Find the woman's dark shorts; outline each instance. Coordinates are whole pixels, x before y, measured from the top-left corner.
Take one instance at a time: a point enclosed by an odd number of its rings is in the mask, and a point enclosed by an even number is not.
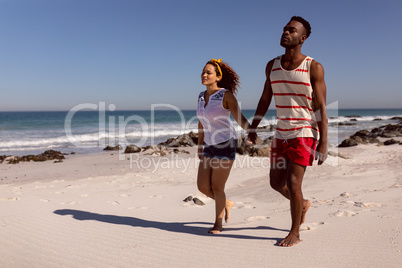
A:
[[[211,158],[230,160],[235,160],[236,150],[236,141],[233,137],[229,140],[218,144],[212,145],[210,145],[204,144],[204,147],[202,155],[206,157]]]

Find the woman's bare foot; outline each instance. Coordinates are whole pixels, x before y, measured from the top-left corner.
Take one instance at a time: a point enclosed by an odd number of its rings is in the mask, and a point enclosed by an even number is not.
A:
[[[280,242],[279,243],[278,245],[281,246],[286,247],[290,247],[295,245],[302,241],[299,237],[290,233],[289,235]]]
[[[226,200],[225,211],[225,222],[229,222],[228,221],[230,217],[230,213],[232,208],[233,208],[234,204],[234,202],[230,200]]]
[[[304,200],[303,208],[302,212],[300,225],[304,223],[305,221],[305,216],[307,212],[311,205],[311,202],[308,200]]]
[[[208,231],[208,233],[213,234],[217,234],[223,231],[223,228],[222,227],[214,226],[213,228]]]

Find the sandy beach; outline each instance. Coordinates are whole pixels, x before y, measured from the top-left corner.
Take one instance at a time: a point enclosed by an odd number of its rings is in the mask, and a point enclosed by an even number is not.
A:
[[[265,158],[238,155],[227,184],[226,191],[228,197],[235,202],[229,223],[225,224],[223,233],[216,235],[206,234],[214,221],[214,202],[199,193],[196,187],[197,161],[194,148],[187,149],[190,153],[169,154],[164,157],[139,154],[126,155],[115,152],[105,152],[89,155],[67,155],[63,163],[43,162],[23,162],[16,164],[0,163],[0,267],[291,267],[400,267],[402,263],[402,145],[380,146],[369,144],[346,148],[331,147],[330,151],[338,152],[342,157],[330,156],[326,164],[307,168],[303,186],[304,196],[313,203],[301,228],[301,243],[291,248],[283,248],[275,245],[288,233],[290,226],[289,202],[270,187],[268,178],[269,160]],[[183,200],[189,195],[197,197],[206,204],[201,206]]]

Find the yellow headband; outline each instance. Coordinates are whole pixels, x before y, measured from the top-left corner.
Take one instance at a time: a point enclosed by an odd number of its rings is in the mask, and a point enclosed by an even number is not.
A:
[[[222,72],[221,68],[219,64],[220,63],[222,62],[222,59],[217,59],[219,60],[215,59],[212,59],[209,61],[215,63],[220,74],[222,80]]]

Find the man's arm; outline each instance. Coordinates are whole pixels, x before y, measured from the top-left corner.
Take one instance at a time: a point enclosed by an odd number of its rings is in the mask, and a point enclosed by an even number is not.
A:
[[[257,128],[260,122],[265,115],[270,105],[272,98],[273,94],[271,85],[270,76],[271,71],[274,61],[275,60],[272,60],[267,64],[265,72],[266,76],[266,80],[264,86],[263,92],[261,96],[254,116],[253,121],[250,127],[249,132],[248,138],[251,142],[256,143],[257,136],[256,132],[256,128]]]
[[[319,142],[317,146],[316,155],[316,159],[319,159],[318,165],[320,165],[326,160],[328,148],[327,149],[328,141],[327,135],[328,133],[328,122],[326,104],[326,87],[324,77],[324,70],[321,64],[314,60],[312,61],[311,68],[311,81],[314,93],[314,100],[315,110],[317,121],[318,126],[320,133],[320,138]]]

